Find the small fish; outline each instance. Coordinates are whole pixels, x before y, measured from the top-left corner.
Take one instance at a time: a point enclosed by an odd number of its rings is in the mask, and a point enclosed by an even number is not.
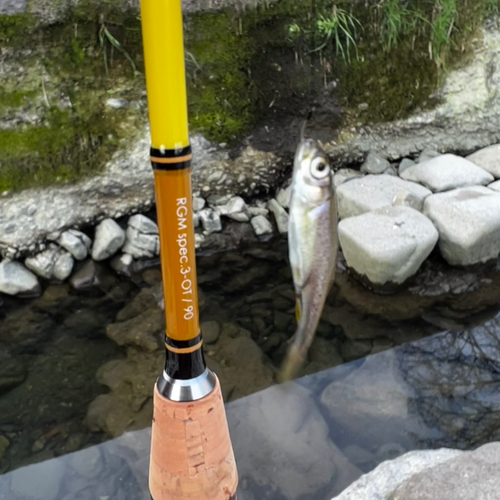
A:
[[[296,311],[298,326],[282,368],[281,381],[289,380],[294,377],[302,365],[315,334],[326,299],[334,280],[338,245],[337,230],[338,219],[336,194],[333,183],[333,173],[327,156],[317,141],[304,138],[305,123],[301,135],[301,139],[295,155],[289,211],[288,239],[289,245],[289,258],[291,266],[296,296]]]

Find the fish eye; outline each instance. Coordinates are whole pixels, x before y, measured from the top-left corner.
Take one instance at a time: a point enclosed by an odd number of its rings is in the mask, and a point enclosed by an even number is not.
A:
[[[314,158],[311,162],[311,174],[314,178],[319,180],[324,178],[329,175],[329,166],[326,160],[321,157],[317,157],[319,158]]]

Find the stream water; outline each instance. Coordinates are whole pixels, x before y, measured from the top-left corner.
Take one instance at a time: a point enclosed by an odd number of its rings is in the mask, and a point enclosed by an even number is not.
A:
[[[275,384],[276,373],[295,328],[293,291],[285,240],[275,240],[243,249],[198,257],[201,321],[207,339],[205,350],[211,367],[219,374],[228,406],[230,425],[246,498],[326,498],[381,462],[411,449],[444,446],[468,449],[499,438],[500,426],[498,396],[500,348],[500,272],[496,263],[471,269],[452,269],[433,254],[410,284],[390,294],[374,293],[346,272],[342,261],[309,357],[297,387],[306,390],[315,410],[282,437],[289,447],[271,477],[267,477],[274,455],[269,451],[265,472],[258,465],[258,454],[248,441],[249,432],[259,444],[258,434],[265,427],[266,413],[281,412],[278,420],[289,421],[299,403],[289,400],[274,410],[266,391],[250,395]],[[155,325],[144,326],[151,338],[160,340],[163,319],[159,306],[160,269],[152,264],[137,272],[131,279],[120,277],[106,267],[100,268],[94,286],[77,291],[66,285],[50,285],[39,299],[23,301],[2,296],[0,321],[0,470],[10,482],[9,472],[103,442],[132,430],[147,427],[150,421],[151,389],[162,362],[161,349],[147,348],[144,338],[130,340],[129,331],[142,323],[144,313]],[[324,472],[311,472],[313,479],[295,495],[286,488],[285,468],[294,471],[298,466],[293,457],[302,453],[305,469],[316,463],[315,450],[302,446],[325,427],[332,448],[327,452],[341,472],[326,481]],[[109,484],[98,493],[111,498],[143,498],[109,490]],[[142,433],[139,455],[147,461],[147,435]],[[0,497],[4,499],[32,498],[13,492]],[[65,498],[99,498],[94,488],[89,496],[69,495]],[[261,406],[259,425],[251,410]],[[120,401],[117,416],[108,401]],[[125,403],[122,386],[133,395]],[[101,452],[115,448],[102,444]],[[64,498],[60,492],[51,498]]]

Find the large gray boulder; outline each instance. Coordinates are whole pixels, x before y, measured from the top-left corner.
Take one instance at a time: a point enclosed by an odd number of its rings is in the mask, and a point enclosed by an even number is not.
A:
[[[412,207],[418,210],[422,209],[424,199],[432,193],[429,190],[415,183],[405,181],[397,177],[385,174],[380,175],[368,175],[361,178],[350,180],[344,183],[337,188],[338,205],[339,215],[340,219],[359,215],[383,207],[391,206],[394,199],[399,192],[409,192],[412,196]]]
[[[400,484],[402,484],[416,474],[423,473],[444,462],[445,463],[460,455],[462,452],[458,450],[445,449],[435,450],[411,451],[393,460],[386,461],[382,463],[372,471],[364,475],[351,485],[333,500],[387,500],[392,499],[392,494]],[[431,500],[430,496],[425,500]],[[439,500],[445,500],[440,497]]]
[[[500,144],[496,144],[482,149],[466,157],[468,160],[487,171],[491,174],[496,178],[500,178]]]
[[[458,156],[451,154],[445,154],[433,158],[413,166],[405,170],[401,173],[401,177],[409,181],[419,182],[435,192],[439,192],[466,186],[484,185],[488,184],[494,180],[493,176],[485,170],[479,167],[470,161]]]
[[[488,188],[476,186],[478,187],[462,188],[445,193],[435,194],[426,199],[424,207],[424,214],[431,219],[439,233],[439,247],[444,258],[452,265],[468,265],[485,262],[498,256],[500,252],[500,194]]]
[[[412,208],[404,206],[396,206],[383,208],[355,217],[351,217],[341,221],[338,228],[340,245],[348,265],[358,273],[365,276],[374,284],[401,283],[411,276],[415,274],[421,265],[431,252],[438,240],[438,232],[428,218]]]
[[[371,472],[363,476],[341,493],[335,500],[493,500],[498,498],[500,467],[500,443],[494,442],[482,446],[474,451],[465,451],[442,448],[437,450],[414,451],[392,460],[384,462]]]

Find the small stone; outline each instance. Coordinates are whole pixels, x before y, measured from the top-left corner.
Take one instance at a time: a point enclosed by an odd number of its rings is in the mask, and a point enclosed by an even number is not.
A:
[[[267,216],[269,212],[266,208],[260,207],[249,207],[249,211],[250,215],[255,216],[259,216],[259,215],[263,216]]]
[[[450,154],[446,154],[438,156],[409,168],[402,173],[401,177],[406,180],[410,181],[419,182],[435,192],[439,192],[466,186],[485,185],[491,183],[494,179],[491,174],[467,160],[458,156]]]
[[[157,224],[153,221],[147,217],[141,214],[137,214],[130,217],[128,221],[128,226],[134,228],[140,233],[150,235],[150,234],[155,235],[159,234],[159,230]]]
[[[80,236],[84,234],[77,231],[64,231],[57,240],[58,244],[72,254],[75,259],[80,261],[85,259],[88,254],[88,248],[83,238],[78,236],[74,233],[79,233]],[[84,236],[89,239],[91,245],[90,238]]]
[[[86,247],[89,251],[92,245],[92,241],[91,238],[84,233],[80,231],[73,229],[69,229],[68,232],[80,239],[84,244]]]
[[[386,159],[375,153],[370,152],[367,157],[360,169],[362,173],[371,174],[382,174],[386,169],[390,167],[390,163]]]
[[[292,188],[292,184],[290,183],[288,187],[278,189],[276,196],[276,199],[279,204],[284,208],[288,208],[289,206]]]
[[[231,198],[225,205],[220,205],[216,207],[216,211],[221,215],[223,215],[240,222],[248,222],[250,219],[248,212],[248,208],[244,200],[240,197],[235,197]]]
[[[206,203],[205,199],[200,197],[193,197],[193,211],[197,212],[203,209]]]
[[[402,173],[409,168],[415,165],[415,162],[409,159],[405,158],[401,161],[398,170],[399,175],[401,176]]]
[[[25,262],[26,267],[42,278],[49,279],[53,276],[54,267],[57,259],[59,255],[56,247],[51,246],[51,247],[43,251],[32,257],[25,258]]]
[[[220,335],[220,324],[216,321],[207,321],[200,324],[200,328],[203,336],[203,341],[207,344],[211,344],[216,343]]]
[[[145,258],[152,258],[159,254],[160,247],[159,236],[156,234],[144,234],[138,231],[135,227],[129,226],[126,231],[126,241],[122,248],[123,252],[129,254],[136,259]]]
[[[273,233],[272,225],[266,217],[262,215],[258,215],[254,217],[250,221],[256,235],[258,236],[265,235]]]
[[[221,195],[213,194],[208,197],[208,203],[213,206],[221,205],[225,205],[232,197],[233,196],[229,194],[225,195]]]
[[[10,295],[15,295],[19,294],[28,295],[39,295],[41,288],[36,276],[21,264],[7,259],[0,262],[0,292]]]
[[[220,232],[222,229],[222,225],[220,215],[216,212],[209,208],[207,208],[200,211],[199,214],[201,221],[202,226],[205,232],[209,234],[216,232]]]
[[[271,199],[267,205],[268,209],[274,214],[275,220],[280,234],[287,234],[288,230],[288,214],[282,206],[278,202],[276,199]]]
[[[386,170],[384,170],[383,174],[388,175],[397,176],[398,174],[394,166],[390,165]]]
[[[219,181],[222,177],[223,175],[223,171],[219,170],[216,170],[211,173],[210,174],[207,179],[207,182],[215,182]]]
[[[195,233],[195,249],[199,249],[205,240],[205,236],[203,234]]]
[[[440,153],[434,150],[427,148],[421,152],[421,153],[416,161],[416,163],[423,163],[436,157],[440,156]]]
[[[123,245],[125,241],[125,233],[121,227],[112,219],[105,219],[96,227],[94,244],[92,250],[92,258],[97,261],[105,260],[115,254]]]
[[[363,175],[360,171],[348,168],[343,168],[339,170],[334,174],[333,181],[334,187],[338,187],[344,183],[352,179],[363,177]]]
[[[482,168],[491,174],[496,178],[500,178],[500,144],[495,144],[482,149],[466,157],[466,159],[470,161],[476,165]]]
[[[200,225],[200,218],[198,213],[194,213],[193,216],[193,226],[194,228],[198,228]]]
[[[61,252],[55,263],[53,270],[53,275],[57,280],[63,281],[69,277],[73,268],[74,262],[72,255],[68,252]]]
[[[114,109],[119,109],[124,107],[128,105],[128,101],[124,99],[110,98],[106,100],[106,105]]]
[[[70,284],[75,290],[84,289],[97,285],[99,282],[99,275],[101,271],[99,265],[92,260],[89,259],[83,266],[80,270],[73,275],[69,281]]]
[[[124,253],[116,256],[110,262],[111,267],[119,274],[126,276],[131,276],[132,272],[133,258],[130,254]]]

